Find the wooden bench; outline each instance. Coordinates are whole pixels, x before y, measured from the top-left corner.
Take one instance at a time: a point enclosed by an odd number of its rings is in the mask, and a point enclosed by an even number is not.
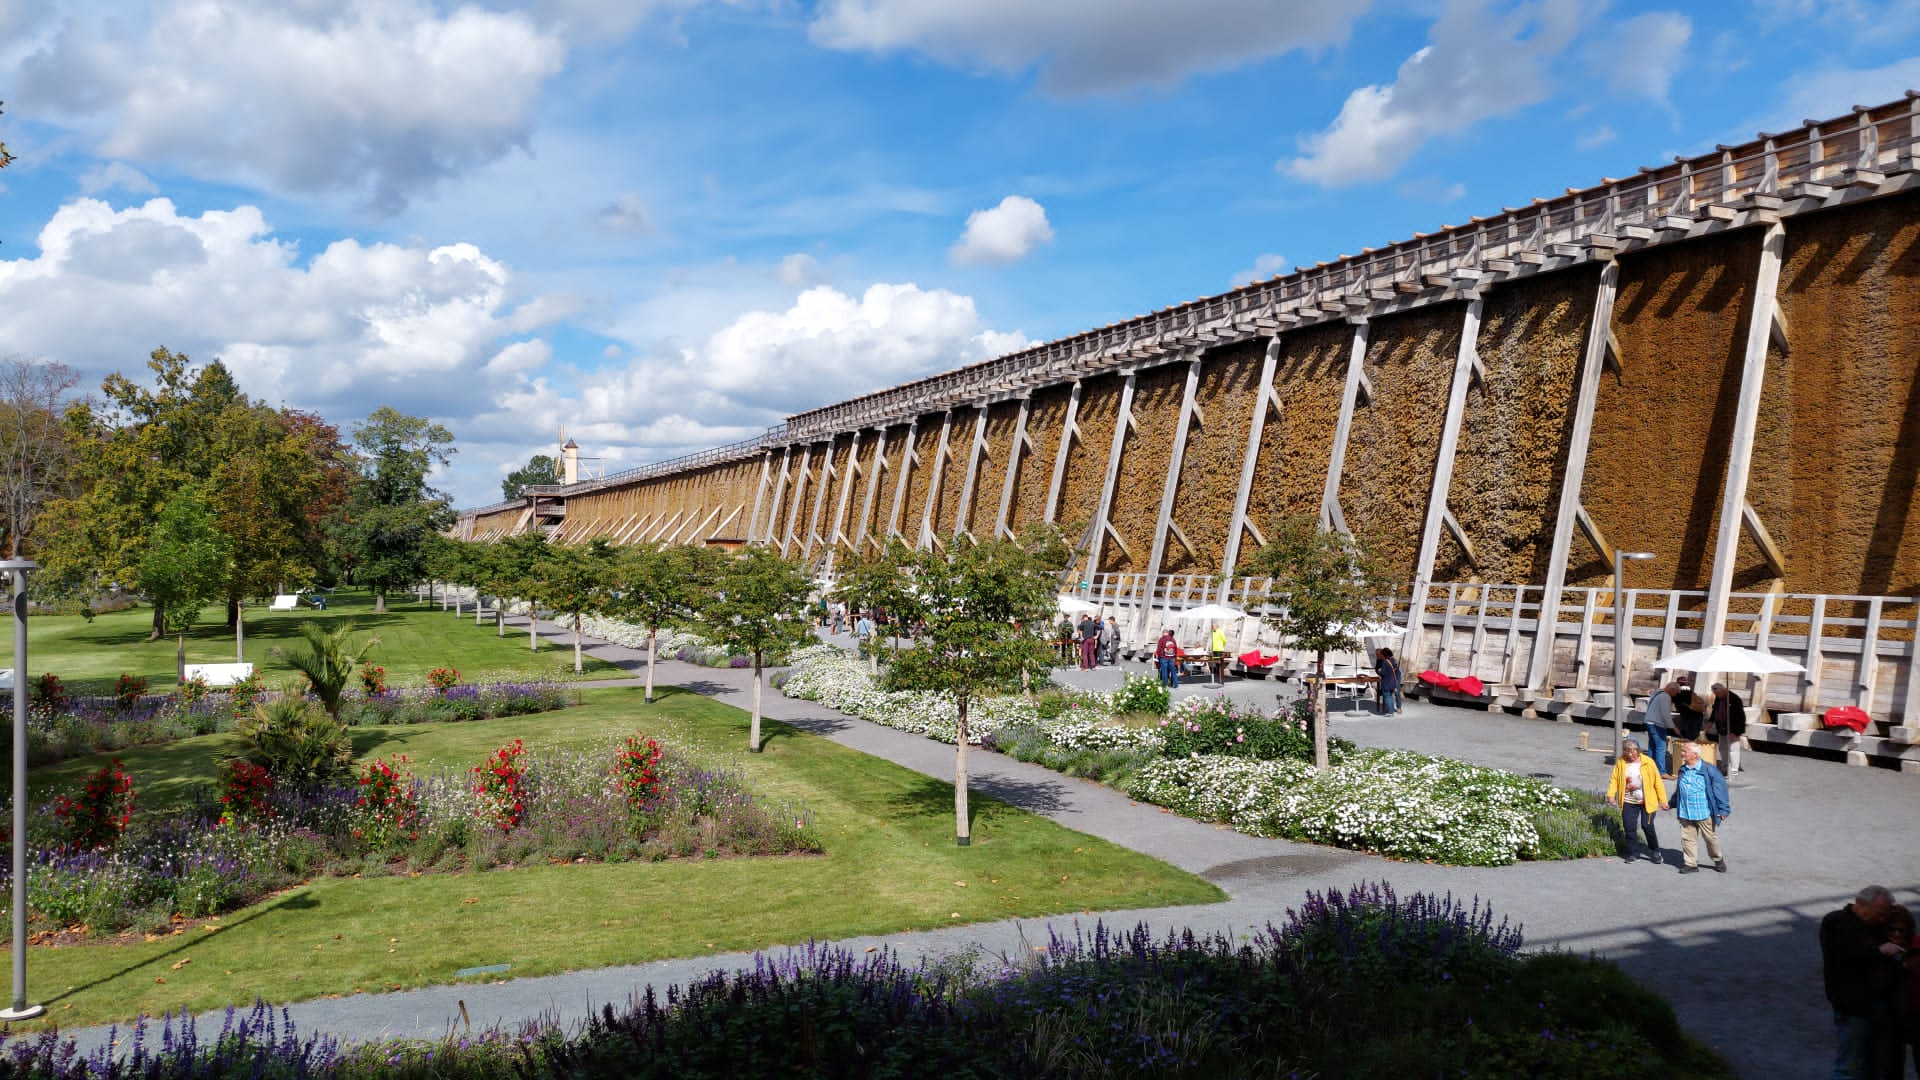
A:
[[[200,679],[209,687],[231,687],[251,677],[254,671],[254,665],[250,663],[222,663],[220,664],[187,664],[184,669],[186,680]]]

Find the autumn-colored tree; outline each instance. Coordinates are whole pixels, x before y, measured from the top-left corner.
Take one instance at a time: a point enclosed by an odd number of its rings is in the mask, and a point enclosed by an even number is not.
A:
[[[0,528],[4,529],[8,558],[26,558],[33,547],[33,530],[44,506],[53,500],[77,493],[73,442],[62,418],[69,394],[79,381],[79,373],[63,364],[10,357],[0,361]]]

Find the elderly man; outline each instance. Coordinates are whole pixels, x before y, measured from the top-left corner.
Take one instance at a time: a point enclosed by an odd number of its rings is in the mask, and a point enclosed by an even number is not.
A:
[[[1711,704],[1708,723],[1718,737],[1719,761],[1724,774],[1729,777],[1741,771],[1741,740],[1746,729],[1746,716],[1743,700],[1723,683],[1714,683],[1711,688]]]
[[[1825,994],[1834,1012],[1836,1055],[1831,1076],[1836,1080],[1877,1080],[1887,1074],[1890,1018],[1888,989],[1899,974],[1902,950],[1884,938],[1884,925],[1893,906],[1893,897],[1887,888],[1873,884],[1861,890],[1850,905],[1825,915],[1819,929]]]
[[[1669,760],[1667,744],[1671,734],[1673,722],[1673,694],[1677,684],[1670,682],[1657,689],[1648,700],[1644,714],[1644,722],[1648,738],[1650,755],[1660,773],[1666,776],[1672,776]]]
[[[1699,744],[1691,740],[1681,744],[1682,764],[1678,769],[1671,801],[1680,823],[1683,861],[1680,873],[1689,874],[1698,872],[1698,841],[1704,837],[1708,855],[1712,858],[1716,872],[1726,873],[1727,867],[1717,836],[1717,828],[1731,813],[1726,781],[1716,767],[1701,760]]]

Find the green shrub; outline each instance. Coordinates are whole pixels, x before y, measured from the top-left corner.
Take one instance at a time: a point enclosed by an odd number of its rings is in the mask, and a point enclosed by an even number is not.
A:
[[[1573,806],[1544,806],[1535,812],[1534,824],[1539,836],[1539,848],[1533,859],[1569,859],[1599,857],[1616,854],[1625,851],[1625,837],[1619,811],[1607,805],[1603,796],[1589,791],[1577,794]]]
[[[301,624],[305,647],[293,650],[271,649],[272,654],[305,676],[313,693],[329,716],[338,718],[345,689],[356,677],[357,669],[366,653],[379,644],[378,638],[354,640],[352,624],[344,623],[329,629],[316,621]]]
[[[1128,673],[1123,678],[1122,686],[1113,694],[1113,711],[1117,713],[1150,713],[1156,716],[1167,716],[1171,700],[1170,690],[1156,679]]]
[[[278,785],[306,789],[347,782],[352,778],[353,752],[346,727],[306,698],[287,695],[259,706],[235,728],[239,746],[238,757],[267,770]]]

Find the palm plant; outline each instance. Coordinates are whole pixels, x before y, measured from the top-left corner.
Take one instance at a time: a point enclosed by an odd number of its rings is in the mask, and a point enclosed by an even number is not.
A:
[[[380,643],[378,637],[354,641],[352,624],[340,624],[329,629],[317,622],[307,622],[301,628],[306,646],[302,649],[283,650],[275,647],[271,653],[307,678],[311,691],[331,717],[338,718],[344,692],[353,680],[363,657]]]

